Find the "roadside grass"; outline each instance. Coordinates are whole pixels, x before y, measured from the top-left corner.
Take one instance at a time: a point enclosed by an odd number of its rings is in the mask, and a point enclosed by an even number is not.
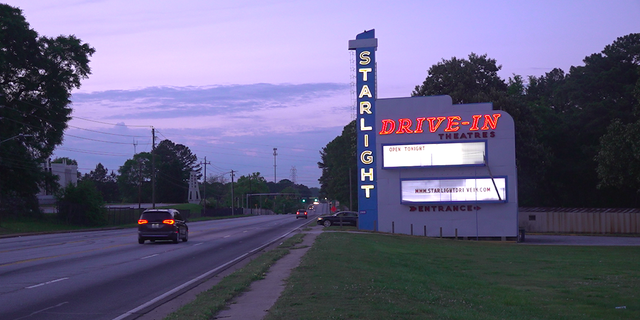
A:
[[[180,319],[205,320],[212,319],[215,314],[222,310],[233,298],[246,291],[252,282],[258,280],[263,279],[266,273],[275,262],[289,253],[291,248],[302,242],[304,234],[300,233],[293,236],[287,239],[276,248],[265,252],[234,273],[224,278],[216,285],[210,289],[199,294],[196,299],[188,304],[183,306],[175,312],[166,317],[165,320]]]
[[[303,258],[299,267],[293,270],[285,290],[265,319],[269,320],[284,319],[640,319],[640,247],[532,246],[512,243],[459,241],[396,235],[363,233],[325,232],[317,238],[314,245]]]
[[[27,233],[56,232],[61,231],[87,229],[85,227],[69,225],[58,220],[54,214],[45,214],[40,218],[31,217],[9,218],[4,218],[0,223],[0,235]]]

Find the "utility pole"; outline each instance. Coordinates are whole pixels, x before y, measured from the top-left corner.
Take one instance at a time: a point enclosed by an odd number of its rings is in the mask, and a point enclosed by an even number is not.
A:
[[[231,170],[231,189],[232,187],[231,194],[231,201],[232,217],[234,214],[234,170]]]
[[[141,209],[141,189],[142,183],[143,181],[141,168],[142,162],[140,158],[137,159],[138,165],[139,182],[138,189],[139,201],[139,205],[138,209]]]
[[[135,139],[133,139],[134,155],[134,157],[137,152],[136,151],[136,147],[138,143]]]
[[[202,165],[203,163],[204,167],[204,171],[203,188],[203,199],[202,197],[203,203],[203,208],[206,213],[206,183],[207,173],[206,175],[207,169],[207,165],[212,163],[206,161],[206,155],[204,158],[204,162],[199,163]]]
[[[274,183],[277,183],[276,174],[276,162],[277,152],[277,148],[273,148],[274,164]]]
[[[155,209],[155,178],[156,174],[155,167],[155,138],[156,138],[155,134],[155,130],[152,126],[152,153],[151,151],[152,157],[152,170],[151,174],[152,194],[152,208]]]

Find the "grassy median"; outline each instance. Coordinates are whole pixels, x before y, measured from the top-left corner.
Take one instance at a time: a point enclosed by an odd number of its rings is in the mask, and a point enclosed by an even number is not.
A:
[[[292,274],[283,294],[271,310],[266,320],[284,319],[640,319],[640,247],[529,246],[515,243],[460,241],[394,235],[335,233],[324,233],[317,238],[315,243]]]

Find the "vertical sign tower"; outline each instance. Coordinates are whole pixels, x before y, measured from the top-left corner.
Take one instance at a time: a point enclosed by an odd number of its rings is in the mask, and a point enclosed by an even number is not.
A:
[[[376,64],[375,55],[378,44],[374,29],[356,35],[356,40],[349,40],[349,50],[356,50],[356,55],[357,121],[356,119],[357,135],[358,194],[359,228],[369,230],[377,230],[378,211],[376,161],[375,103],[376,99]]]

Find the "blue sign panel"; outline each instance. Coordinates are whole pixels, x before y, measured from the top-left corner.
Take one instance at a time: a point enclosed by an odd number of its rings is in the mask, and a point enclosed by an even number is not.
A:
[[[356,59],[357,117],[356,122],[357,132],[358,194],[358,211],[367,213],[359,215],[359,228],[361,229],[377,231],[378,210],[376,160],[376,136],[375,113],[376,89],[376,67],[375,54],[377,47],[377,42],[374,29],[356,35],[356,40],[349,41],[349,50],[356,50]]]

